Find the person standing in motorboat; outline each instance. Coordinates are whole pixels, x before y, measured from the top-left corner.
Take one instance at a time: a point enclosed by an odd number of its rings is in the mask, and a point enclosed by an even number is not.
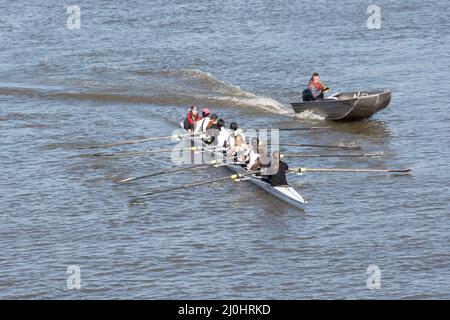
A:
[[[307,89],[304,90],[302,94],[303,101],[312,101],[323,100],[324,98],[324,93],[329,91],[329,88],[320,81],[320,75],[317,73],[313,73],[309,81]]]

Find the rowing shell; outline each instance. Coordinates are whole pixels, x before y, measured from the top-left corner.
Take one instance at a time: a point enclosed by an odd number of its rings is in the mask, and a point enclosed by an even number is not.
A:
[[[288,185],[278,186],[274,186],[260,179],[254,175],[247,177],[248,181],[257,186],[278,199],[300,209],[304,210],[305,205],[306,201],[304,199],[292,186]],[[247,174],[250,172],[248,170],[238,165],[233,165],[227,164],[226,167],[232,171],[239,174]]]
[[[259,177],[255,175],[249,175],[250,171],[245,168],[238,165],[225,163],[224,166],[233,172],[239,174],[246,175],[245,181],[246,180],[268,193],[282,201],[291,205],[297,208],[304,210],[306,202],[302,196],[295,190],[295,188],[289,185],[274,186],[264,181]],[[209,146],[201,140],[195,138],[186,137],[187,140],[192,140],[196,143],[201,145],[204,151],[202,152],[208,152],[212,156],[216,155],[222,156],[222,154],[211,150],[210,146]]]

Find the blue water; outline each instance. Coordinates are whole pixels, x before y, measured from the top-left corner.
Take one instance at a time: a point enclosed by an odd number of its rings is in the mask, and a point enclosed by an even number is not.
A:
[[[66,25],[68,3],[40,0],[32,2],[0,2],[0,171],[0,297],[6,299],[95,299],[178,298],[323,299],[411,299],[450,298],[448,160],[449,155],[449,44],[447,4],[439,1],[379,1],[382,22],[380,30],[369,30],[366,25],[368,1],[318,1],[305,3],[298,1],[82,1],[81,6],[81,30],[69,30]],[[151,198],[139,205],[129,204],[130,197],[151,190],[229,175],[224,168],[209,168],[163,176],[119,186],[115,180],[171,167],[170,155],[105,158],[86,158],[79,155],[92,152],[75,146],[170,134],[192,103],[212,109],[228,122],[236,120],[245,128],[331,126],[329,130],[318,132],[291,131],[281,133],[282,143],[358,143],[368,152],[384,151],[383,158],[364,159],[326,158],[289,160],[290,166],[376,168],[413,168],[412,175],[306,173],[302,176],[289,176],[290,183],[309,201],[304,212],[287,205],[245,182],[208,185]],[[311,73],[317,71],[332,91],[388,89],[394,92],[390,106],[367,121],[352,123],[329,123],[314,115],[294,117],[288,103],[297,100]],[[381,289],[371,290],[366,286],[368,266],[375,264],[381,269]],[[72,264],[81,269],[81,289],[68,290],[66,270]],[[167,141],[118,147],[106,152],[167,148]],[[336,153],[344,151],[295,148],[285,152]]]

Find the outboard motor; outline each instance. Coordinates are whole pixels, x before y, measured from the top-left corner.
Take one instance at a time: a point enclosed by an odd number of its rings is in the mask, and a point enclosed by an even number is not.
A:
[[[312,97],[311,90],[307,88],[308,89],[303,90],[302,95],[303,102],[304,101],[313,101]]]

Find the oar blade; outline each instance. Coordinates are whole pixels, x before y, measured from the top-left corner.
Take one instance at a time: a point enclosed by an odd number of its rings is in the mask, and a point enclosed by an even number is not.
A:
[[[387,172],[394,173],[408,173],[412,172],[412,169],[411,168],[407,168],[405,169],[398,169],[390,170]]]
[[[321,148],[340,149],[344,149],[359,150],[363,148],[359,145],[353,144],[341,144],[333,145],[313,144],[301,144],[285,143],[281,143],[280,146],[297,147],[302,147]]]
[[[295,153],[290,153],[286,154],[282,154],[282,157],[295,158],[295,157],[300,158],[363,158],[376,157],[380,157],[384,154],[380,153],[366,154],[315,154]]]
[[[148,142],[164,140],[171,139],[175,140],[180,139],[187,136],[195,136],[200,134],[202,133],[188,133],[184,134],[177,134],[165,136],[155,137],[133,140],[129,140],[121,141],[105,144],[93,145],[87,146],[83,146],[75,147],[78,149],[91,149],[104,148],[125,145],[143,143]]]
[[[292,169],[293,172],[302,173],[309,172],[313,172],[344,173],[408,173],[412,171],[412,170],[408,168],[406,169],[364,169],[342,168],[307,168],[302,167],[298,168],[296,168]]]
[[[306,128],[302,127],[298,128],[280,128],[277,130],[282,131],[306,131],[310,130],[312,131],[316,130],[317,131],[330,129],[331,127],[327,126],[329,127],[312,127]]]

